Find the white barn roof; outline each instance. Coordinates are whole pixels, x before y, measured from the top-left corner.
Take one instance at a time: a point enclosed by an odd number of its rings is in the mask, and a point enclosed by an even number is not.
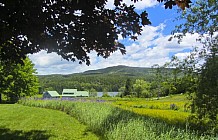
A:
[[[90,94],[86,91],[77,91],[77,89],[63,89],[62,96],[63,97],[88,97],[89,95]]]
[[[59,97],[60,96],[57,91],[47,91],[48,94],[52,97]]]
[[[63,89],[62,95],[63,94],[75,94],[77,91],[77,89]]]

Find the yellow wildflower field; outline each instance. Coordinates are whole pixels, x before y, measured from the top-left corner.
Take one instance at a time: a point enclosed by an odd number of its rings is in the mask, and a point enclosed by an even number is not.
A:
[[[155,100],[142,99],[138,100],[119,100],[112,103],[113,105],[121,108],[127,110],[129,110],[136,113],[141,115],[150,117],[162,120],[168,122],[166,123],[175,124],[185,124],[187,119],[190,114],[190,110],[189,107],[190,101],[187,100],[185,95],[175,95],[177,96],[162,98],[158,100],[157,99]]]

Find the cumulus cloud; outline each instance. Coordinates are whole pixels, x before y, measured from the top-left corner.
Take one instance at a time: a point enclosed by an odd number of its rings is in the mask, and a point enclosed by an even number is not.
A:
[[[31,60],[33,61],[36,66],[41,67],[47,67],[53,65],[58,65],[56,64],[60,63],[61,59],[62,58],[56,55],[58,54],[52,53],[47,54],[45,51],[42,51],[33,55],[30,55]]]
[[[190,54],[190,52],[182,52],[184,53],[179,53],[175,54],[176,57],[181,60],[186,59]]]
[[[139,0],[138,2],[134,3],[133,1],[129,0],[125,0],[125,2],[129,7],[129,5],[133,5],[137,8],[135,9],[141,10],[145,9],[143,8],[153,7],[159,3],[155,0]],[[108,0],[108,2],[106,4],[106,8],[113,9],[114,7],[114,0]]]
[[[170,35],[165,35],[162,33],[165,27],[164,23],[157,26],[147,26],[143,27],[142,35],[139,37],[137,41],[130,41],[126,47],[127,53],[126,55],[123,55],[118,51],[112,54],[109,58],[105,59],[101,57],[98,57],[96,53],[92,52],[89,54],[91,59],[91,65],[87,66],[84,64],[78,64],[78,62],[70,62],[61,59],[61,57],[54,53],[47,54],[44,50],[36,54],[30,55],[30,58],[33,62],[39,74],[56,74],[58,73],[63,74],[67,74],[83,72],[87,70],[99,69],[111,66],[122,65],[142,67],[150,67],[155,64],[163,65],[165,62],[170,61],[170,54],[174,54],[177,56],[182,58],[188,54],[187,50],[191,50],[193,46],[198,45],[196,42],[196,38],[198,37],[198,34],[187,34],[179,45],[176,39],[171,40],[173,41],[168,41]]]

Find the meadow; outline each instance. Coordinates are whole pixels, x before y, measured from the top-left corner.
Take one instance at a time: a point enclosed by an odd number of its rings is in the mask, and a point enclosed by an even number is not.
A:
[[[18,103],[26,106],[46,108],[57,110],[60,110],[70,115],[75,118],[80,122],[87,126],[88,131],[90,131],[97,135],[100,139],[107,140],[145,140],[149,139],[156,140],[203,140],[207,139],[211,140],[216,138],[206,135],[200,134],[196,131],[190,129],[186,121],[181,122],[179,118],[176,122],[175,120],[182,114],[179,113],[188,113],[181,110],[174,110],[170,109],[164,110],[164,108],[160,109],[150,109],[146,108],[134,107],[136,102],[143,103],[142,99],[117,99],[115,98],[112,100],[108,98],[104,100],[94,99],[74,99],[66,100],[62,99],[48,100],[39,100],[23,99]],[[155,113],[155,110],[159,110],[160,112],[154,114],[162,114],[163,117],[167,110],[172,117],[176,113],[180,114],[173,119],[169,119],[166,122],[166,117],[161,118],[156,115],[151,115],[154,110]],[[158,102],[167,102],[168,98],[162,100],[154,101],[154,105]],[[144,100],[144,102],[149,102],[153,101],[149,101]],[[141,109],[144,111],[136,111]],[[150,113],[150,116],[146,115]],[[141,112],[146,112],[148,113],[143,113]],[[174,123],[169,123],[171,121]],[[123,109],[128,108],[130,109]]]
[[[75,140],[79,139],[84,140],[98,140],[99,138],[94,134],[88,131],[87,126],[82,124],[76,119],[70,116],[65,113],[60,111],[41,108],[37,108],[31,107],[15,104],[0,104],[0,140]]]
[[[190,102],[191,101],[187,100],[187,95],[184,95],[180,94],[182,95],[177,95],[165,97],[161,98],[157,100],[156,98],[154,99],[148,99],[142,98],[134,99],[136,98],[131,99],[125,98],[127,99],[119,99],[115,102],[113,102],[113,105],[120,108],[134,112],[138,114],[162,120],[170,124],[179,125],[179,126],[183,126],[187,125],[187,121],[188,117],[190,114]]]

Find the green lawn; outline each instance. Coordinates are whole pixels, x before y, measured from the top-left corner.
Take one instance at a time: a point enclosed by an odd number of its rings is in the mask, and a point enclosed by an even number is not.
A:
[[[56,140],[54,139],[61,140],[94,140],[99,138],[92,133],[88,131],[86,126],[80,123],[74,118],[70,116],[63,112],[49,109],[29,107],[16,104],[0,104],[0,140],[27,140],[31,139],[36,140],[41,140],[41,139],[45,140],[49,139],[50,140]]]

